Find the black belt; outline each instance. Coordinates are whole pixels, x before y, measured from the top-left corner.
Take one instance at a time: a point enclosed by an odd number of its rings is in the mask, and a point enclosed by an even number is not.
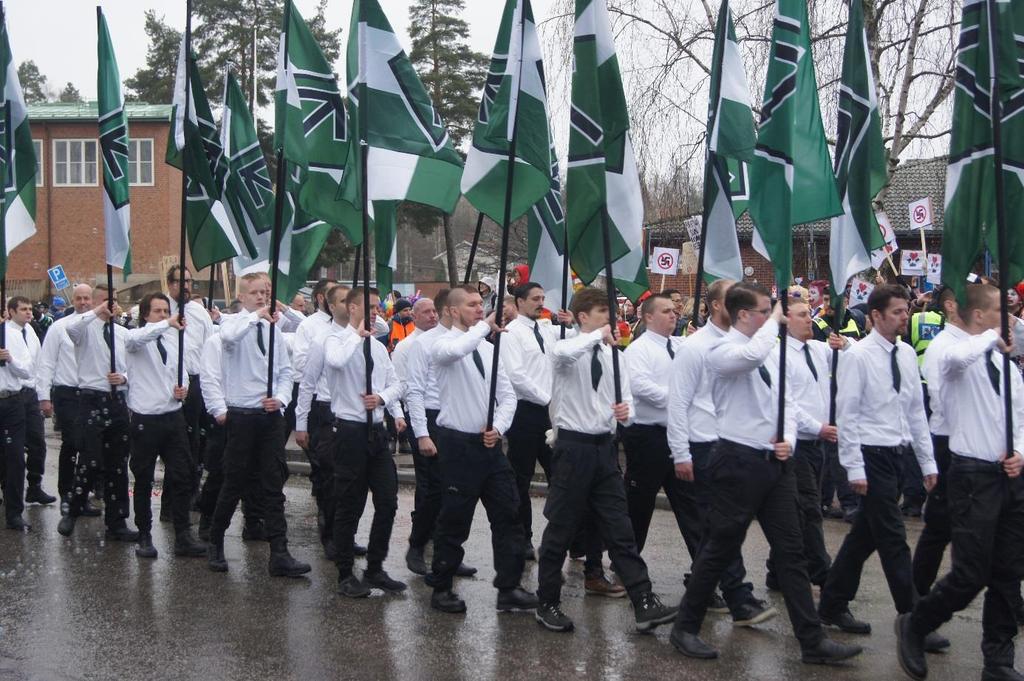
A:
[[[181,407],[174,410],[157,414],[145,414],[133,411],[129,411],[132,419],[133,420],[152,421],[165,420],[167,417],[182,413]]]
[[[952,453],[950,463],[951,468],[954,466],[964,472],[1002,475],[1004,472],[1002,462],[996,462],[984,460],[978,458]]]
[[[19,390],[20,394],[25,395],[32,394],[36,393],[36,389],[33,387],[22,387],[20,391]]]
[[[545,405],[539,405],[528,400],[522,399],[517,400],[517,409],[524,408],[527,410],[543,411],[546,415],[548,407]]]
[[[724,439],[719,440],[720,446],[719,451],[725,451],[754,457],[766,461],[770,461],[775,458],[775,454],[774,449],[770,449],[758,448],[745,445],[732,441]]]
[[[109,400],[113,399],[122,402],[125,400],[125,392],[119,390],[112,393],[110,390],[99,390],[88,388],[78,388],[79,395],[84,398],[94,399]]]
[[[228,407],[228,414],[245,415],[266,415],[271,413],[262,408]]]
[[[873,451],[882,454],[890,454],[896,456],[902,456],[903,454],[908,448],[904,445],[890,446],[879,446],[862,444],[861,447],[862,451]]]
[[[425,408],[425,412],[428,417],[432,416],[436,419],[440,412],[440,410],[438,409]]]
[[[440,426],[438,426],[438,435],[466,442],[482,444],[482,433],[468,433]]]
[[[596,446],[612,442],[614,433],[590,434],[560,428],[557,432],[557,440],[562,440]]]
[[[14,391],[0,390],[0,400],[5,400],[20,397],[22,391]]]
[[[73,386],[53,385],[51,388],[51,394],[60,393],[71,393],[77,396],[78,392],[78,388]]]
[[[334,417],[334,425],[340,427],[366,429],[367,425],[366,421],[358,421]],[[383,431],[385,430],[385,426],[383,422],[373,423],[371,427],[372,430],[378,430]]]
[[[626,428],[627,430],[632,429],[636,429],[641,430],[646,429],[662,431],[666,431],[668,427],[658,424],[648,424],[634,423]]]

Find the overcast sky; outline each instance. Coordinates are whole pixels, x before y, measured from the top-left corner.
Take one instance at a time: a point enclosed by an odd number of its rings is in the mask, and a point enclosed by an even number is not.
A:
[[[102,6],[111,32],[122,79],[128,78],[144,65],[148,43],[144,30],[144,12],[154,8],[171,25],[183,30],[185,22],[185,0],[102,0],[98,3],[85,0],[8,0],[5,4],[12,49],[16,63],[33,59],[55,93],[71,81],[88,100],[96,97],[96,34],[95,6]],[[503,3],[499,0],[468,0],[464,16],[471,26],[470,42],[473,49],[489,55],[492,51]],[[379,0],[403,44],[409,49],[407,32],[409,0]],[[351,10],[351,0],[330,0],[327,10],[328,27],[332,29],[344,28],[346,39]],[[551,0],[533,0],[533,7],[538,23],[548,16]],[[303,17],[309,18],[315,13],[316,0],[293,0]],[[335,71],[343,74],[344,49]]]

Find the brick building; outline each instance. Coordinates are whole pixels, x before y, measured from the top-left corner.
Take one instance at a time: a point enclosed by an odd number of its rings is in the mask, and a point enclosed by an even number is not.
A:
[[[63,265],[71,283],[105,281],[104,230],[102,191],[102,158],[99,150],[96,102],[78,103],[49,103],[28,105],[28,114],[40,172],[37,176],[36,234],[11,253],[9,271],[9,291],[39,299],[53,293],[45,270],[57,264]],[[125,296],[136,297],[143,289],[158,288],[162,270],[179,253],[181,173],[163,162],[170,123],[171,106],[126,102],[130,141],[131,224],[133,272],[125,283],[120,273],[115,271],[115,282]]]

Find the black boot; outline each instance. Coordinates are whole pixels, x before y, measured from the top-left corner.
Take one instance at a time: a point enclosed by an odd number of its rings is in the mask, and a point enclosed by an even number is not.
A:
[[[924,652],[924,637],[919,635],[912,627],[912,617],[909,612],[898,616],[895,621],[895,630],[897,642],[898,659],[901,667],[908,676],[919,681],[927,678],[927,664]]]
[[[207,548],[207,552],[208,566],[211,571],[220,572],[228,572],[228,565],[225,558],[223,547],[223,537],[218,541],[212,539]]]
[[[311,566],[307,563],[295,560],[285,548],[280,551],[272,551],[268,564],[268,568],[270,576],[299,577],[311,571]]]
[[[111,527],[108,526],[105,533],[105,538],[115,541],[119,541],[129,543],[135,543],[139,537],[139,531],[129,529],[124,523],[120,525]]]
[[[423,547],[415,547],[410,545],[405,556],[407,567],[410,571],[418,575],[426,575],[428,571],[424,557],[424,551]]]
[[[135,550],[136,555],[141,558],[145,558],[154,559],[158,557],[158,551],[153,545],[151,534],[147,532],[140,531],[139,535],[138,544]]]
[[[207,554],[207,544],[199,541],[193,536],[189,527],[176,532],[174,551],[175,556],[196,557],[201,557]]]
[[[431,600],[431,607],[437,610],[448,613],[462,613],[466,612],[466,606],[465,602],[449,589],[443,590],[435,590],[432,595]]]
[[[36,503],[44,505],[54,503],[58,498],[48,494],[42,489],[41,485],[30,485],[27,489],[25,495],[24,503]]]
[[[859,645],[845,644],[824,637],[817,645],[802,650],[802,662],[809,664],[818,664],[822,665],[835,664],[856,656],[863,652],[863,648]]]

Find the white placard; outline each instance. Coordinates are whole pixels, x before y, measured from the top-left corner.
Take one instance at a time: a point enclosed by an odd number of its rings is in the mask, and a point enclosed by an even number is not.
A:
[[[650,271],[655,274],[670,275],[676,275],[679,264],[679,250],[670,248],[656,247],[653,250],[650,261]]]
[[[927,268],[927,282],[937,285],[941,284],[942,256],[938,253],[929,253],[928,255]]]
[[[872,251],[871,256],[871,263],[873,268],[880,269],[882,263],[898,249],[895,233],[887,214],[883,211],[876,212],[876,219],[885,244],[883,247]]]
[[[908,276],[918,276],[926,274],[926,255],[924,251],[916,250],[908,250],[904,249],[901,254],[901,274]]]
[[[849,307],[863,303],[866,304],[869,296],[873,290],[875,285],[860,277],[855,277],[851,280],[849,296]]]
[[[930,197],[926,197],[914,201],[910,203],[908,208],[911,228],[918,230],[931,230],[933,223],[933,215],[932,202]]]

